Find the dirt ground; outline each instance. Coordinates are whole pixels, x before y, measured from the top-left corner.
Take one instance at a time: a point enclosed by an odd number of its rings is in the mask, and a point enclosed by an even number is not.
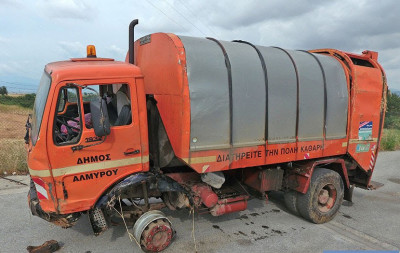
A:
[[[12,93],[8,94],[8,96],[15,97],[17,97],[25,95],[26,94],[17,94]]]

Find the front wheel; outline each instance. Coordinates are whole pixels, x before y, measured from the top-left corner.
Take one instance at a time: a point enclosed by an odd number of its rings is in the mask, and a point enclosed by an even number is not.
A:
[[[342,203],[344,194],[344,188],[342,178],[337,172],[322,168],[317,168],[312,175],[311,182],[306,194],[298,194],[297,199],[297,208],[300,214],[306,219],[318,224],[327,222],[333,219],[337,213]]]
[[[145,213],[137,220],[133,228],[134,236],[136,240],[140,245],[144,252],[158,252],[163,250],[168,247],[171,242],[172,238],[174,234],[171,223],[165,215],[160,211],[156,210],[152,210]]]

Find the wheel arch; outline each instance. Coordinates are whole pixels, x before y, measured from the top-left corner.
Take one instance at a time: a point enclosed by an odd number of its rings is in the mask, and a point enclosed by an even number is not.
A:
[[[347,194],[351,189],[347,169],[345,162],[343,158],[330,158],[328,159],[324,159],[308,162],[299,167],[292,170],[288,173],[286,181],[287,181],[286,187],[288,188],[304,194],[306,193],[310,185],[311,179],[314,171],[318,168],[324,168],[335,171],[341,176],[345,189],[345,196],[349,194]]]
[[[135,189],[145,183],[147,184],[147,190],[149,191],[153,190],[158,191],[161,193],[171,191],[187,192],[179,183],[167,176],[150,172],[145,172],[143,173],[138,173],[132,174],[124,178],[119,182],[106,189],[98,199],[95,204],[93,208],[103,208],[110,204],[114,204],[116,197],[126,194],[130,191]]]

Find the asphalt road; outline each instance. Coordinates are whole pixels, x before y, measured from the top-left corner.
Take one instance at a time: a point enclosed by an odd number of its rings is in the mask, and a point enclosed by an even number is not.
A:
[[[345,201],[338,214],[334,220],[326,224],[317,225],[288,213],[283,203],[282,194],[277,193],[272,195],[268,204],[263,201],[255,199],[250,201],[248,210],[238,213],[217,217],[209,215],[194,215],[194,228],[196,247],[192,236],[193,220],[187,211],[165,211],[177,231],[174,241],[164,252],[195,252],[196,248],[198,252],[319,252],[325,250],[400,250],[400,151],[380,153],[372,180],[385,184],[382,188],[374,191],[355,189],[352,203]],[[26,247],[30,245],[39,245],[48,240],[54,239],[60,242],[62,249],[58,252],[140,252],[139,248],[134,243],[130,241],[124,226],[113,227],[104,234],[98,237],[93,236],[87,216],[82,217],[74,228],[62,229],[30,214],[26,201],[27,187],[5,179],[0,178],[0,212],[2,217],[0,225],[0,252],[26,252]],[[22,176],[9,178],[27,183],[29,178]]]

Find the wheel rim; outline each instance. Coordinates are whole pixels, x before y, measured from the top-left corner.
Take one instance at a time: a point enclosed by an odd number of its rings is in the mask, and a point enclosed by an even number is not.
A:
[[[330,211],[333,207],[336,201],[337,197],[337,192],[335,187],[331,184],[327,184],[321,189],[318,195],[318,209],[322,212],[326,212]]]

